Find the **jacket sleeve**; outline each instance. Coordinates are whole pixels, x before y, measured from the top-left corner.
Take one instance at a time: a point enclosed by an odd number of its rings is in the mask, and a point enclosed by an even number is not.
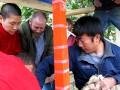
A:
[[[45,58],[44,59],[38,66],[36,71],[36,75],[39,83],[41,87],[42,88],[45,82],[46,77],[48,77],[54,73],[54,63],[53,56],[49,56]]]
[[[32,33],[28,23],[28,21],[22,24],[21,25],[19,31],[21,36],[21,40],[23,51],[34,57],[35,55],[35,50],[36,50],[34,42],[33,43]]]
[[[24,29],[24,25],[22,23],[19,29],[20,35],[21,35],[21,39],[22,47],[24,51],[28,51],[26,50],[27,48],[27,42],[26,33],[23,31],[27,31]]]
[[[53,55],[53,31],[51,27],[47,26],[47,28],[45,28],[49,30],[46,30],[46,38],[47,40],[46,44],[47,42],[47,56],[52,55]]]
[[[117,84],[120,84],[120,47],[116,46],[117,45],[112,45],[112,49],[113,53],[115,56],[114,55],[115,59],[113,60],[113,64],[115,68],[116,73],[113,77],[113,79],[114,77],[117,82]]]
[[[87,82],[83,79],[83,75],[82,77],[80,70],[79,72],[79,65],[78,67],[79,63],[78,65],[79,62],[77,60],[80,55],[82,50],[80,50],[82,49],[75,45],[70,47],[69,48],[69,59],[70,65],[70,69],[73,73],[74,74],[75,84],[78,89],[81,90],[82,86],[84,86],[85,82]]]

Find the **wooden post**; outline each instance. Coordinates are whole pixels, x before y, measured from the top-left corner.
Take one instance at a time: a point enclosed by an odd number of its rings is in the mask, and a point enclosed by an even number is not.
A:
[[[55,75],[55,90],[70,90],[70,83],[69,68],[68,52],[67,38],[66,23],[66,7],[65,0],[54,0],[52,1],[53,17],[53,34],[54,50],[54,59]]]

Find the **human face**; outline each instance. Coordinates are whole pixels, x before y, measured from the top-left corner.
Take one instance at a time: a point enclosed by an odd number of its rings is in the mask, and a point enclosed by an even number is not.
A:
[[[4,18],[2,16],[1,20],[2,18],[1,23],[5,31],[12,35],[18,30],[21,20],[21,16],[13,15],[12,14],[10,15],[8,16],[10,17]]]
[[[72,31],[72,24],[68,23],[67,24],[67,29],[70,31]]]
[[[30,23],[30,26],[33,32],[37,34],[41,34],[45,29],[46,24],[46,20],[45,19],[40,17],[35,17],[37,18],[33,18],[29,23]]]
[[[99,38],[97,36],[93,37],[89,36],[85,34],[81,35],[83,36],[77,38],[77,42],[78,46],[82,48],[86,53],[93,53],[97,51],[98,46],[99,42]]]

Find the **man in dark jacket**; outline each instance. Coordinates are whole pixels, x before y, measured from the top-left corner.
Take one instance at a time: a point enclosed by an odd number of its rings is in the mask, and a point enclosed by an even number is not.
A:
[[[102,27],[105,28],[103,30],[105,31],[106,30],[108,25],[112,23],[112,24],[120,30],[120,10],[119,12],[120,8],[120,0],[94,0],[95,12],[95,14],[94,15],[100,19],[102,23]]]
[[[35,59],[35,61],[36,67],[42,59],[46,56],[48,56],[52,54],[53,54],[52,36],[52,28],[47,25],[46,22],[47,24],[47,19],[44,13],[43,13],[39,11],[37,12],[36,12],[33,14],[31,19],[21,25],[20,30],[22,41],[22,45],[24,52],[28,53],[29,55],[34,57]]]
[[[98,18],[90,16],[84,16],[76,21],[74,27],[74,32],[77,37],[76,38],[76,45],[73,46],[69,48],[69,56],[70,70],[73,72],[75,80],[75,83],[78,89],[81,90],[81,89],[89,79],[92,75],[98,74],[102,74],[105,78],[101,81],[96,83],[96,84],[100,84],[101,89],[103,90],[107,90],[111,88],[117,84],[120,84],[120,54],[119,56],[120,51],[120,47],[117,46],[111,43],[110,43],[103,38],[103,32],[100,21]],[[42,63],[38,66],[36,74],[40,84],[42,88],[42,86],[44,83],[46,76],[51,75],[51,73],[54,73],[54,60],[53,56],[50,56],[44,59]]]

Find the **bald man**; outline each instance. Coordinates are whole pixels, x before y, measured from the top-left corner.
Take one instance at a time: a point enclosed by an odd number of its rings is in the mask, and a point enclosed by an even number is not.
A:
[[[38,11],[33,14],[31,19],[21,25],[20,30],[23,50],[34,58],[36,67],[39,64],[43,58],[52,54],[53,54],[52,35],[52,28],[47,25],[46,22],[47,24],[47,19],[44,13],[39,11]]]

